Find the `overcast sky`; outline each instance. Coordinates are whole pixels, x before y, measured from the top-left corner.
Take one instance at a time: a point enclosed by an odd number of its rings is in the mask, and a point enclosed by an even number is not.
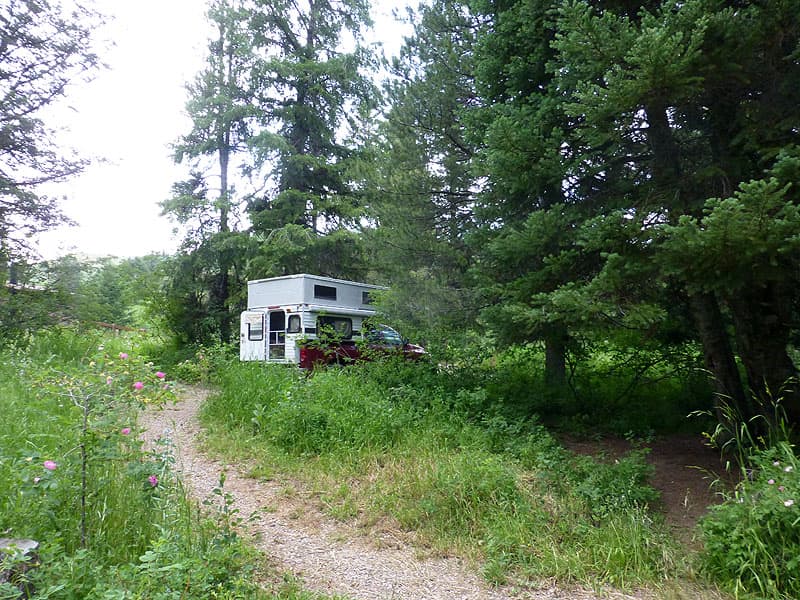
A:
[[[172,163],[169,146],[191,126],[183,110],[187,98],[184,85],[203,67],[208,27],[205,21],[206,2],[202,0],[93,0],[99,11],[112,17],[98,35],[115,43],[102,55],[109,68],[97,74],[94,82],[71,89],[67,99],[56,111],[58,124],[68,128],[63,141],[95,161],[81,176],[48,189],[48,193],[63,198],[62,210],[79,225],[46,233],[40,237],[38,248],[45,259],[73,252],[90,257],[109,256],[139,256],[154,252],[174,252],[179,242],[172,233],[173,224],[159,214],[158,203],[168,197],[172,184],[186,176],[186,168]],[[397,43],[386,48],[399,47],[399,31],[389,18],[391,8],[405,3],[379,0],[376,12],[383,23],[381,36],[385,38],[390,30],[397,34]]]

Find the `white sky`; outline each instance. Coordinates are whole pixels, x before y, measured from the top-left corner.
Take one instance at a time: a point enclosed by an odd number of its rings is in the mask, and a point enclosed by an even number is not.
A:
[[[113,40],[114,44],[101,56],[109,68],[98,73],[91,83],[71,89],[64,104],[55,111],[58,120],[47,124],[66,127],[64,142],[95,162],[80,176],[47,189],[47,193],[63,199],[60,204],[65,214],[78,223],[77,227],[56,229],[41,235],[37,247],[45,259],[69,253],[91,257],[108,256],[131,257],[156,252],[174,253],[180,241],[173,233],[174,224],[160,215],[159,202],[169,197],[172,184],[186,177],[188,166],[172,164],[170,144],[189,129],[190,123],[184,112],[186,97],[185,85],[203,66],[206,50],[205,0],[93,0],[99,12],[113,17],[98,34],[98,38]],[[406,5],[403,1],[375,0],[374,18],[383,24],[380,28],[387,52],[399,48],[400,28],[389,17],[392,7]],[[386,43],[389,30],[397,37],[396,42]]]

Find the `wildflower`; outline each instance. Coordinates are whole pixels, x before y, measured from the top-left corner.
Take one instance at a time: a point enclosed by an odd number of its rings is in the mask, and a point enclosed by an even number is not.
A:
[[[164,384],[163,387],[164,390],[168,390],[170,389],[170,385],[168,384]]]
[[[52,471],[56,470],[57,466],[57,462],[56,464],[55,462],[50,460],[46,460],[43,464],[43,467],[48,470]]]
[[[89,362],[89,367],[93,367],[96,366],[96,362],[93,360]]]
[[[106,383],[107,385],[111,385],[113,378],[111,376],[107,376],[106,379]]]
[[[790,465],[788,466],[786,466],[783,470],[788,473],[793,471],[793,467]]]
[[[123,360],[127,359],[129,356],[128,354],[124,352],[120,352],[119,354],[119,358]]]
[[[784,501],[784,506],[786,507],[790,507],[794,504],[794,500],[792,499],[786,499],[788,500]]]
[[[163,372],[159,371],[155,373],[156,377],[160,379],[164,379],[166,375]]]
[[[773,485],[775,482],[775,480],[773,479],[769,479],[767,483],[770,485]]]
[[[133,384],[133,388],[136,390],[141,390],[144,386],[144,384],[140,381],[138,381]]]
[[[34,477],[33,482],[34,484],[38,484],[41,479],[40,477]]]
[[[124,435],[129,435],[131,431],[132,430],[128,427],[124,427],[126,428],[121,429],[121,434]]]
[[[151,487],[156,487],[158,484],[158,480],[157,476],[153,475],[148,476],[148,481]]]
[[[785,491],[785,487],[781,485],[780,487],[779,485],[777,489],[781,492]]]

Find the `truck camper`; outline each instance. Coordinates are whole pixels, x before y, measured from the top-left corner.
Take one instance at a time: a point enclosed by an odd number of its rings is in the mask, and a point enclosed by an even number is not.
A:
[[[396,331],[384,325],[370,326],[367,321],[377,313],[372,305],[372,294],[385,287],[307,274],[292,275],[248,281],[247,308],[240,317],[240,360],[292,364],[308,370],[319,364],[345,363],[369,358],[373,352],[398,352],[410,358],[417,358],[425,354],[425,350],[404,340]]]

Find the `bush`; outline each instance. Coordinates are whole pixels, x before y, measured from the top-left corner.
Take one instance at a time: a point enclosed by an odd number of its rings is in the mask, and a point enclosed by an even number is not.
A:
[[[797,576],[800,565],[800,462],[788,442],[780,442],[771,448],[757,451],[751,455],[746,476],[734,494],[728,496],[723,504],[711,508],[709,515],[700,522],[705,549],[701,556],[703,569],[711,576],[721,582],[738,596],[788,599],[800,598],[800,580]]]

